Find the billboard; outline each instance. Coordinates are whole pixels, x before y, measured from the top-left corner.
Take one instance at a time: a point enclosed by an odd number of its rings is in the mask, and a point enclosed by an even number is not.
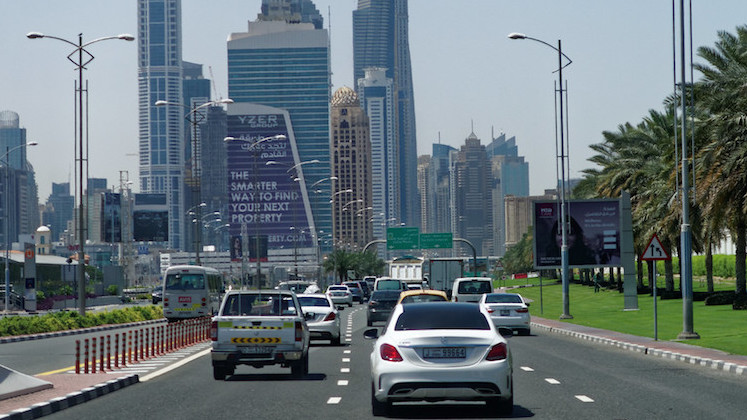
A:
[[[601,199],[597,200],[572,200],[566,203],[569,220],[566,235],[568,249],[569,267],[589,268],[594,267],[615,267],[621,265],[621,213],[619,200],[611,199]],[[534,268],[562,268],[561,255],[562,233],[558,223],[560,218],[559,203],[555,201],[535,201],[534,206]]]
[[[231,237],[246,235],[262,238],[259,249],[296,248],[313,247],[313,221],[304,182],[303,171],[298,155],[288,113],[284,110],[253,104],[233,104],[229,106],[227,120],[227,136],[241,140],[227,142],[227,166],[229,229]],[[259,140],[282,134],[287,138],[266,140],[253,146]],[[257,258],[251,250],[255,248],[253,240],[249,247],[250,257]]]
[[[133,214],[133,241],[164,242],[168,240],[168,209],[167,205],[166,194],[158,194],[140,193],[135,195]]]
[[[100,217],[101,223],[100,229],[102,233],[102,242],[115,243],[122,242],[121,219],[121,193],[103,192],[101,196],[102,203],[101,208],[101,213]]]

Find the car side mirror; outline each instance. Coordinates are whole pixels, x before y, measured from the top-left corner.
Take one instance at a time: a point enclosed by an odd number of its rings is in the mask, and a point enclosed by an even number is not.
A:
[[[498,330],[499,334],[505,338],[511,338],[513,335],[513,330],[509,328],[503,327],[499,327]]]
[[[529,302],[525,302],[525,304],[528,308],[530,305],[530,303]]]
[[[363,335],[365,339],[377,339],[378,337],[378,328],[371,328],[373,329],[368,329],[364,331]]]

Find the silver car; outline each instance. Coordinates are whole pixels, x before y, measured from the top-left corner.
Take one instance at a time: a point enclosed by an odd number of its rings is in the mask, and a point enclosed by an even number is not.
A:
[[[346,304],[352,308],[353,302],[353,296],[351,290],[347,286],[343,285],[330,285],[327,289],[326,293],[331,299],[335,304]]]
[[[341,341],[341,337],[340,318],[338,310],[330,298],[326,294],[318,293],[313,294],[301,294],[297,295],[300,304],[305,315],[309,316],[307,323],[311,338],[312,339],[330,340],[332,345],[340,345]]]
[[[513,392],[512,359],[507,340],[500,334],[511,335],[511,330],[503,328],[499,330],[492,325],[489,315],[484,307],[470,303],[430,302],[397,305],[379,337],[377,328],[364,331],[364,338],[377,339],[370,356],[371,366],[371,399],[373,416],[388,415],[393,402],[422,401],[484,401],[490,416],[497,414],[504,416],[512,414],[514,396]]]
[[[514,293],[485,293],[480,299],[479,304],[484,307],[490,315],[491,319],[496,327],[504,327],[516,330],[523,335],[529,335],[531,330],[530,324],[531,318],[528,307],[529,303],[525,301],[521,295]]]

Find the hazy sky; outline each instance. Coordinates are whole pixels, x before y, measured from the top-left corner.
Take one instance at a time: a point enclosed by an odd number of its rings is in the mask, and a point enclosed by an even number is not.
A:
[[[652,109],[662,110],[662,101],[672,90],[672,0],[632,0],[621,2],[590,0],[409,0],[410,53],[412,57],[419,155],[431,153],[433,142],[459,147],[472,130],[486,144],[494,131],[516,137],[520,153],[529,162],[531,194],[539,194],[556,184],[553,87],[557,79],[557,52],[531,40],[508,40],[507,34],[518,31],[556,46],[561,38],[563,51],[574,61],[562,74],[568,82],[571,176],[588,166],[589,144],[601,142],[603,130],[613,130],[625,122],[637,123]],[[121,33],[137,34],[137,1],[63,0],[0,0],[0,110],[16,111],[29,139],[40,143],[29,149],[29,159],[36,171],[41,201],[46,202],[53,182],[72,182],[75,169],[73,100],[76,71],[66,57],[73,49],[68,45],[52,39],[28,40],[25,34],[36,31],[77,42],[78,33],[83,33],[84,41]],[[109,40],[88,47],[95,59],[84,73],[90,90],[89,176],[108,179],[109,186],[119,186],[120,171],[126,171],[138,192],[137,42]],[[183,60],[204,64],[205,77],[211,77],[207,66],[211,67],[217,96],[227,98],[226,41],[229,32],[243,32],[259,12],[261,0],[182,0]],[[331,30],[333,91],[342,86],[352,86],[352,13],[358,0],[314,0]],[[735,27],[747,23],[747,1],[741,0],[693,1],[693,46],[713,45],[719,30],[735,33]]]

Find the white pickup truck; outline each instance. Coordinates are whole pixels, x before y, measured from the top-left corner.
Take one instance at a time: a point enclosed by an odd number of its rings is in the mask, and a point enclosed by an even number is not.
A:
[[[233,375],[237,365],[248,365],[258,368],[268,365],[278,364],[284,367],[290,367],[292,376],[300,377],[308,373],[309,332],[305,317],[296,296],[293,292],[284,290],[233,290],[226,293],[217,316],[213,317],[211,328],[212,349],[211,353],[214,379],[223,380],[229,375]]]

